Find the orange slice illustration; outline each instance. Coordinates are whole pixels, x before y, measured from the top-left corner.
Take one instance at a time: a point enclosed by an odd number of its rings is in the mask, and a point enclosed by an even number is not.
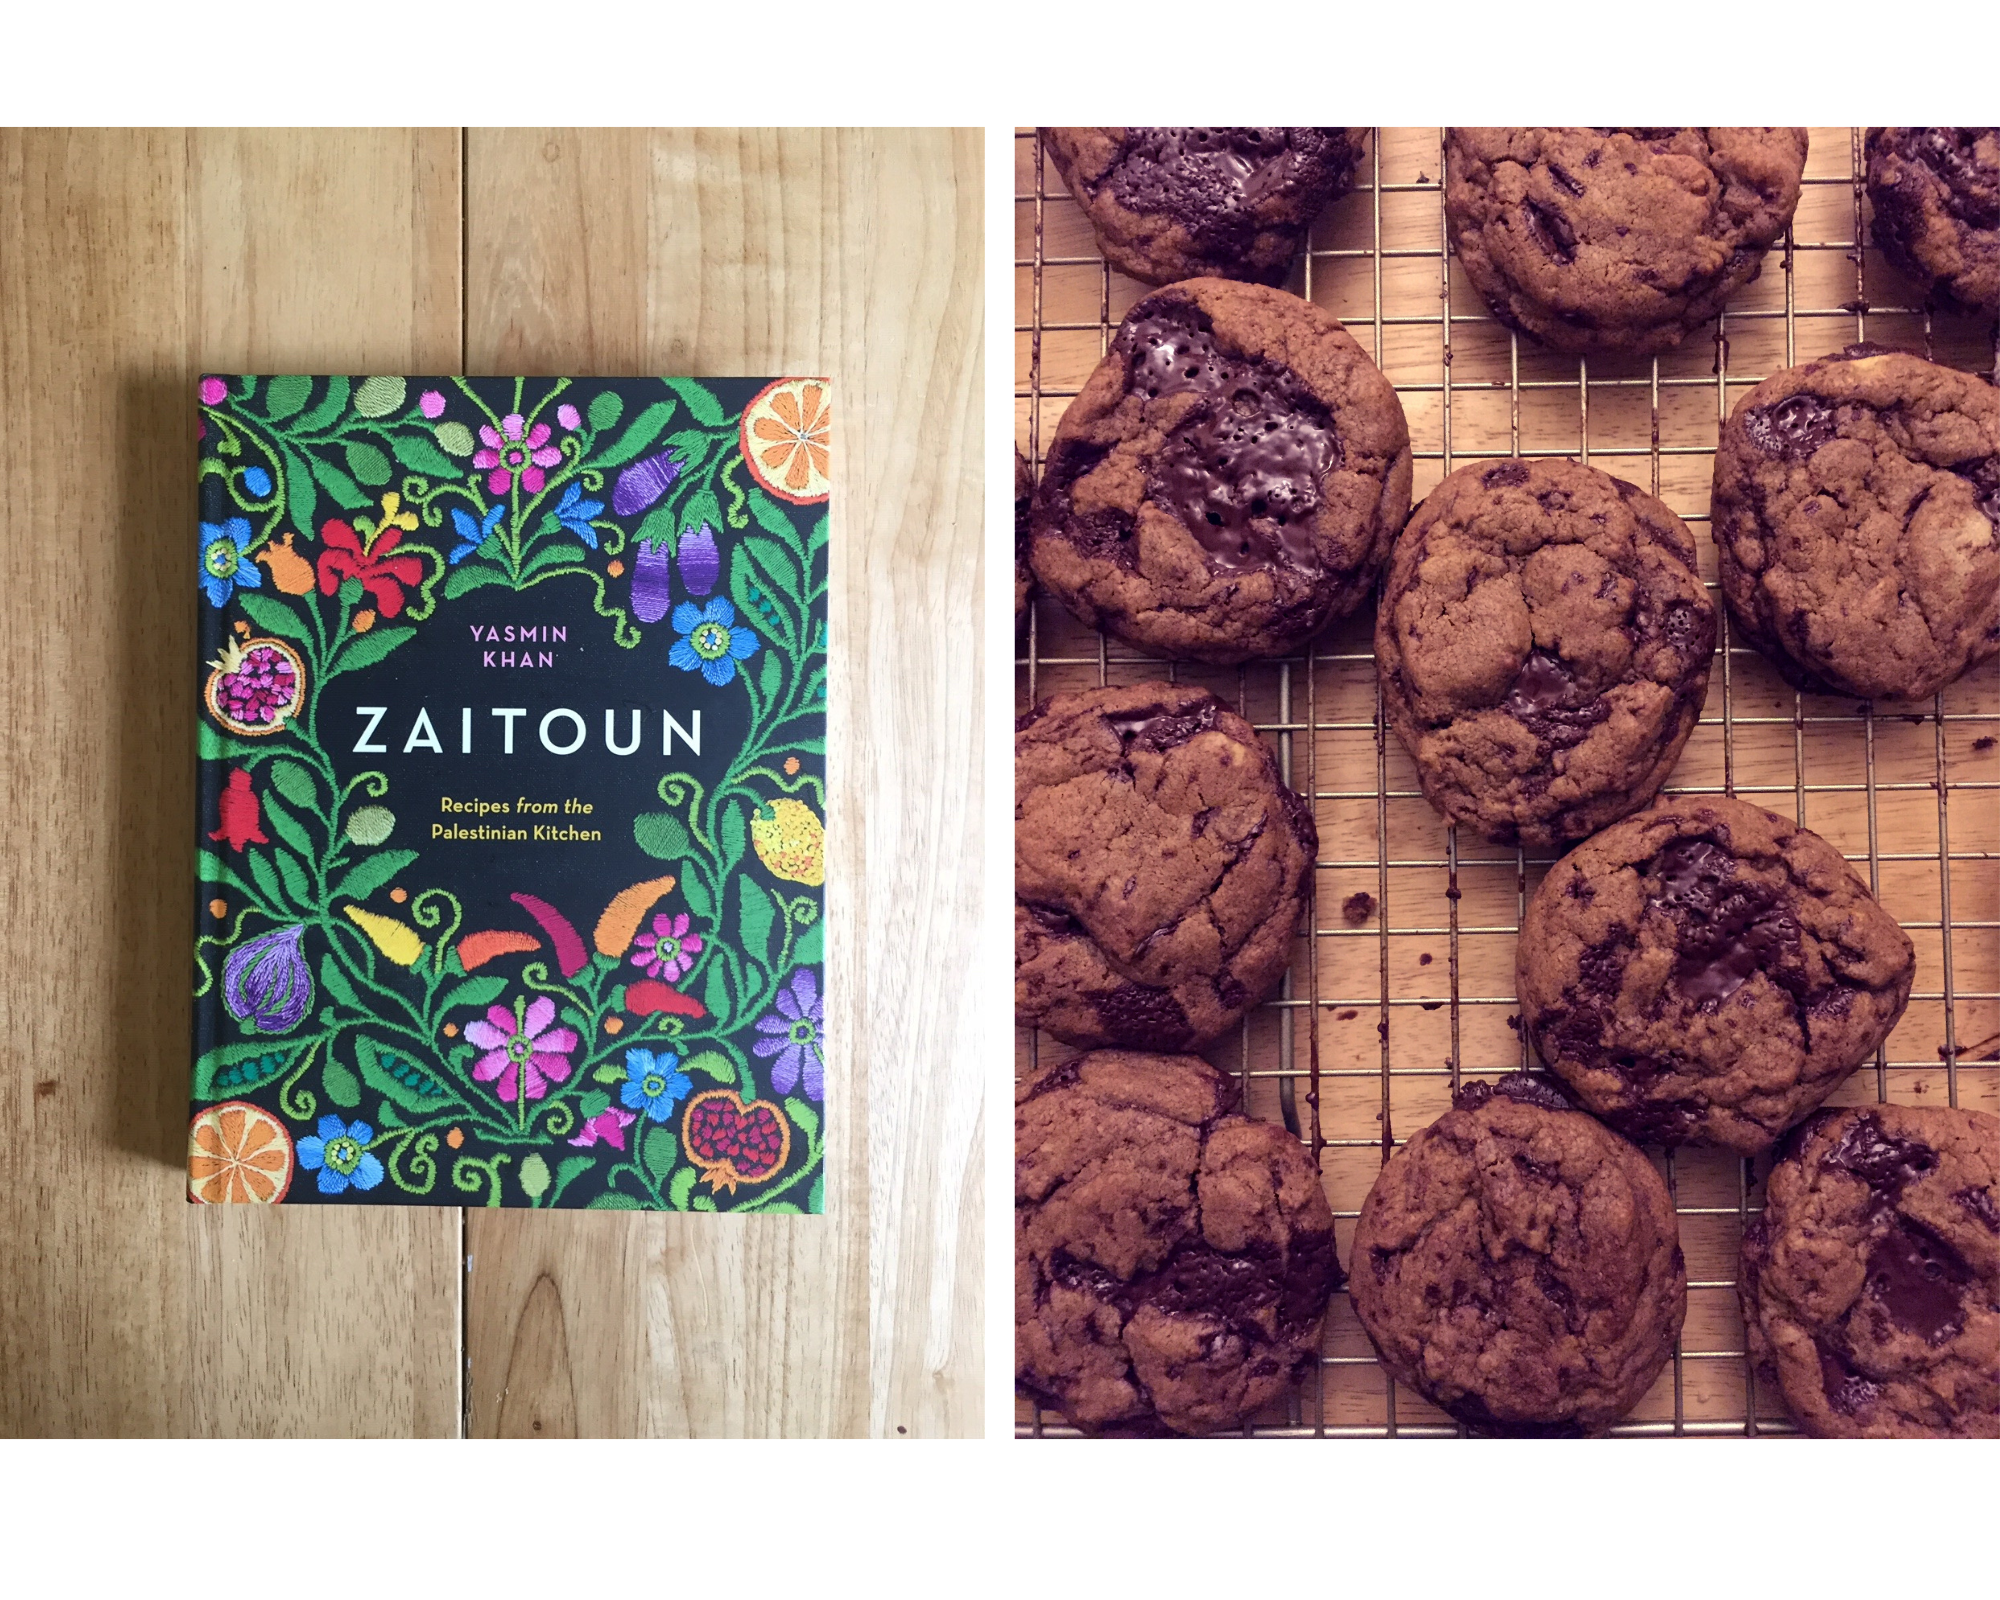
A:
[[[294,1172],[294,1145],[284,1125],[272,1113],[244,1101],[230,1101],[206,1108],[194,1118],[189,1131],[189,1198],[200,1203],[276,1203],[284,1199]]]
[[[815,378],[786,378],[770,384],[744,409],[741,426],[741,450],[754,478],[767,492],[796,505],[825,501],[829,496],[830,404],[827,381]]]

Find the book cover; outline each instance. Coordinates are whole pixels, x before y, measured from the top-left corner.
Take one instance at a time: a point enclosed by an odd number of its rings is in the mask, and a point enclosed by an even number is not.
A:
[[[379,1203],[785,1212],[822,1210],[825,1127],[823,928],[830,395],[825,380],[212,376],[200,380],[198,816],[190,1198],[196,1202]]]

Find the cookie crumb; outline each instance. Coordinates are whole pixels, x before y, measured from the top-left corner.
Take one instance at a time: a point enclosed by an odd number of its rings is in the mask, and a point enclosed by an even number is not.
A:
[[[1507,1025],[1518,1034],[1521,1030],[1522,1024],[1521,1017],[1517,1014],[1509,1014],[1506,1019]]]
[[[1424,952],[1419,954],[1419,966],[1427,966],[1433,963],[1433,957],[1429,952]]]
[[[1355,1019],[1358,1015],[1358,1011],[1351,1008],[1339,1010],[1336,1014],[1336,1020],[1346,1021]]]
[[[1359,891],[1347,897],[1342,906],[1343,919],[1351,926],[1359,927],[1367,923],[1374,911],[1376,903],[1372,895],[1364,891]]]
[[[1983,752],[1993,749],[2000,740],[1996,740],[1996,736],[1988,735],[1974,739],[1972,746],[1973,752]]]

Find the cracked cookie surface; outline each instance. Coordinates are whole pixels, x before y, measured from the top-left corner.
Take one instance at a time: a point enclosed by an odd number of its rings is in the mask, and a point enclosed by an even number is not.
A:
[[[1861,345],[1775,373],[1738,401],[1722,430],[1714,467],[1713,522],[1723,591],[1735,623],[1796,688],[1874,698],[1924,698],[2000,651],[2000,394],[1980,379],[1907,353]]]
[[[1716,627],[1715,609],[1697,572],[1694,540],[1678,516],[1636,487],[1573,461],[1544,459],[1477,462],[1453,472],[1423,502],[1396,543],[1376,621],[1375,658],[1391,725],[1414,759],[1425,795],[1446,816],[1497,842],[1541,847],[1580,838],[1647,803],[1663,785],[1699,716],[1706,692]]]
[[[1881,1105],[1825,1111],[1799,1130],[1769,1177],[1765,1210],[1744,1231],[1740,1290],[1750,1357],[1805,1431],[1819,1437],[2000,1437],[2000,1118],[1969,1110]]]
[[[1281,778],[1275,761],[1250,724],[1201,689],[1150,683],[1057,695],[1024,714],[1017,725],[1015,786],[1016,1012],[1020,1024],[1041,1027],[1071,1044],[1171,1050],[1199,1049],[1276,991],[1290,961],[1319,841],[1309,807]]]
[[[1552,867],[1529,903],[1517,948],[1517,986],[1524,1024],[1542,1059],[1586,1108],[1629,1137],[1648,1142],[1719,1145],[1749,1156],[1768,1148],[1808,1114],[1884,1041],[1905,1009],[1914,975],[1913,943],[1829,843],[1767,811],[1731,798],[1707,797],[1665,801],[1596,834]]]
[[[1782,237],[1798,202],[1807,142],[1804,128],[1451,128],[1446,136],[1446,214],[1453,245],[1467,275],[1499,319],[1555,350],[1571,353],[1651,354],[1675,346],[1689,331],[1716,316],[1729,296],[1758,275],[1765,252]]]
[[[2000,310],[2000,128],[1872,128],[1866,135],[1866,188],[1873,207],[1872,238],[1889,261],[1927,291],[1939,291],[1949,303],[1968,310]]]
[[[1022,1392],[1095,1433],[1201,1433],[1235,1426],[1279,1397],[1315,1362],[1327,1300],[1340,1282],[1331,1213],[1310,1153],[1283,1128],[1228,1114],[1236,1092],[1231,1080],[1199,1058],[1107,1051],[1088,1054],[1043,1073],[1016,1090],[1016,1382]]]
[[[1366,129],[1326,128],[1044,128],[1039,131],[1043,147],[1094,229],[1101,252],[1114,268],[1156,286],[1195,277],[1216,276],[1275,285],[1282,282],[1324,205],[1350,191],[1366,147]]]
[[[1226,664],[1287,654],[1365,601],[1409,504],[1411,457],[1407,424],[1396,392],[1335,317],[1302,299],[1274,289],[1210,278],[1175,284],[1140,301],[1127,313],[1106,355],[1064,414],[1045,458],[1032,514],[1030,560],[1038,583],[1088,626],[1103,628],[1153,655]]]
[[[1493,1083],[1468,1083],[1446,1114],[1414,1136],[1384,1167],[1361,1210],[1347,1276],[1351,1300],[1386,1369],[1461,1421],[1482,1431],[1515,1434],[1601,1433],[1633,1407],[1668,1361],[1685,1313],[1685,1269],[1666,1183],[1640,1150],[1568,1104],[1551,1082],[1518,1072]]]

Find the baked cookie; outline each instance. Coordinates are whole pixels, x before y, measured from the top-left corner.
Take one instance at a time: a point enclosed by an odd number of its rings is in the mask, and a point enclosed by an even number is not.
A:
[[[1548,1080],[1518,1072],[1493,1083],[1469,1083],[1455,1096],[1452,1109],[1414,1137],[1386,1163],[1362,1208],[1351,1256],[1349,1296],[1386,1369],[1468,1426],[1508,1434],[1600,1434],[1640,1400],[1670,1356],[1685,1313],[1685,1272],[1673,1209],[1664,1181],[1639,1150],[1570,1105]]]
[[[1073,1044],[1180,1050],[1206,1045],[1277,990],[1289,963],[1319,843],[1309,805],[1281,780],[1277,764],[1250,724],[1200,689],[1151,683],[1056,695],[1021,717],[1016,733],[1016,1010],[1018,1020]]]
[[[1650,354],[1676,346],[1688,332],[1718,315],[1728,297],[1759,274],[1764,253],[1783,236],[1798,202],[1808,136],[1801,128],[1453,128],[1446,133],[1446,215],[1453,246],[1469,278],[1500,321],[1562,352]]]
[[[1015,620],[1018,628],[1025,620],[1032,588],[1032,576],[1026,560],[1028,519],[1033,490],[1033,475],[1025,458],[1017,448],[1015,471]]]
[[[1938,291],[1947,302],[1969,310],[2000,310],[2000,128],[1873,128],[1866,135],[1867,191],[1873,207],[1873,239],[1890,262],[1928,291]]]
[[[1718,1145],[1750,1156],[1767,1148],[1815,1107],[1888,1036],[1905,1008],[1915,972],[1912,941],[1826,840],[1758,807],[1731,798],[1670,799],[1597,833],[1550,869],[1528,905],[1517,947],[1517,986],[1524,1024],[1542,1059],[1585,1107],[1631,1138],[1652,1143]]]
[[[1646,804],[1662,787],[1703,708],[1716,629],[1715,609],[1698,574],[1693,536],[1664,504],[1628,483],[1566,459],[1483,461],[1454,471],[1427,498],[1397,541],[1376,623],[1376,662],[1391,725],[1412,756],[1426,797],[1446,816],[1497,842],[1545,847],[1582,837]]]
[[[1722,429],[1716,456],[1712,512],[1723,592],[1741,632],[1798,688],[1868,698],[1927,698],[1971,667],[2000,653],[2000,394],[1980,378],[1905,353],[1858,345],[1774,374],[1739,400]]]
[[[1226,664],[1286,654],[1365,601],[1410,500],[1411,460],[1407,423],[1394,389],[1332,315],[1283,291],[1206,277],[1175,285],[1142,299],[1127,313],[1106,356],[1066,411],[1045,457],[1031,521],[1031,565],[1041,585],[1090,627],[1100,627],[1152,654]]]
[[[1740,1292],[1750,1357],[1806,1433],[1821,1437],[2000,1437],[2000,1118],[1969,1110],[1881,1105],[1825,1111],[1799,1130],[1769,1177],[1765,1210],[1744,1230]]]
[[[1207,275],[1278,285],[1284,280],[1312,224],[1327,203],[1350,190],[1366,146],[1366,129],[1324,128],[1043,128],[1040,142],[1090,222],[1106,261],[1122,272],[1156,286]]]
[[[1333,1219],[1311,1156],[1298,1140],[1276,1126],[1232,1115],[1233,1082],[1198,1057],[1097,1052],[1050,1070],[1016,1090],[1016,1382],[1021,1392],[1092,1432],[1189,1434],[1234,1427],[1281,1396],[1316,1360],[1325,1308],[1339,1281]]]

